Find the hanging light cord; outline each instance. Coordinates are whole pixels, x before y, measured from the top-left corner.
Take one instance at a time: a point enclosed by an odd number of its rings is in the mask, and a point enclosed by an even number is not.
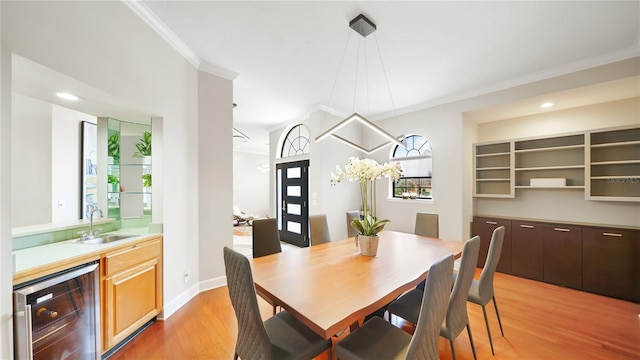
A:
[[[351,30],[349,30],[349,34],[343,50],[342,56],[340,61],[339,66],[330,95],[329,100],[327,104],[327,111],[323,112],[324,113],[328,112],[331,108],[330,106],[340,73],[347,50],[352,34],[351,35]],[[324,119],[324,115],[323,115],[322,119],[323,121]]]
[[[379,46],[377,36],[374,32],[373,34],[375,39],[376,47],[380,61],[382,65],[382,68],[384,76],[392,106],[394,118],[396,119],[396,124],[398,128],[399,129],[400,129],[399,120],[397,114],[395,105],[393,97],[390,89],[390,85],[387,74],[386,70]]]

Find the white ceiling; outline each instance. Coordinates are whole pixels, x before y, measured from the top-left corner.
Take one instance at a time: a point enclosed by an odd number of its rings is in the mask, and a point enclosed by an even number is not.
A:
[[[588,1],[498,1],[492,2],[422,1],[162,1],[142,1],[144,5],[205,63],[237,73],[234,83],[234,126],[254,139],[266,139],[262,129],[300,117],[323,105],[345,114],[357,111],[367,116],[449,101],[463,94],[478,94],[570,72],[639,54],[640,2]],[[368,84],[356,87],[354,77],[359,40],[367,50]],[[348,27],[348,22],[362,12],[377,25],[377,31],[364,39]],[[383,62],[389,83],[387,87],[380,58]],[[354,88],[358,95],[354,109]],[[507,114],[518,114],[512,108]]]
[[[234,127],[250,137],[252,141],[236,144],[245,150],[267,153],[268,129],[295,119],[302,119],[311,111],[325,106],[345,115],[355,111],[371,118],[393,111],[413,110],[502,89],[640,55],[640,1],[440,1],[136,1],[125,3],[142,17],[195,65],[202,69],[234,79]],[[639,95],[639,78],[556,94],[554,110]],[[528,115],[539,109],[540,98],[477,111],[469,115],[479,122]],[[364,39],[348,27],[348,22],[362,12],[377,25],[377,31]],[[97,102],[84,102],[85,107],[108,107],[117,102],[94,89]],[[26,63],[25,77],[14,77],[18,86],[28,95],[29,79],[26,74],[38,70]],[[360,45],[360,65],[356,66],[358,42]],[[356,68],[360,73],[358,86],[355,79]],[[364,58],[368,68],[366,77],[364,73]],[[53,74],[53,81],[63,75]],[[130,111],[120,106],[117,111]]]

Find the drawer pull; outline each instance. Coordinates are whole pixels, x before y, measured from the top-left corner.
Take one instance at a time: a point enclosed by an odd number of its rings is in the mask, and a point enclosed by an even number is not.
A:
[[[570,229],[560,228],[554,228],[554,231],[565,232],[570,232]]]
[[[495,221],[486,221],[486,224],[497,225],[497,222]]]
[[[622,234],[618,233],[615,233],[603,232],[603,236],[618,237],[622,237]]]
[[[522,228],[532,229],[535,227],[531,225],[526,225],[522,224],[519,226]]]

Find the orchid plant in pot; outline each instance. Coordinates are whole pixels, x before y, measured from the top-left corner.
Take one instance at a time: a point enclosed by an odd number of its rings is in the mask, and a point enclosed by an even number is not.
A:
[[[400,163],[391,164],[387,163],[381,164],[372,159],[360,159],[356,157],[350,157],[343,170],[337,165],[337,174],[331,173],[331,184],[335,185],[343,180],[352,182],[357,180],[360,185],[363,215],[361,219],[355,218],[350,225],[360,233],[355,238],[360,247],[360,250],[363,255],[375,256],[377,252],[378,234],[390,220],[384,219],[377,219],[376,214],[376,181],[383,178],[388,178],[394,181],[401,177],[402,171]]]

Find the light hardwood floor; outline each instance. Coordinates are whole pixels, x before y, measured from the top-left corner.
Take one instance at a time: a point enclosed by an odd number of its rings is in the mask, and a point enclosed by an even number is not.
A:
[[[492,356],[480,306],[468,302],[468,311],[478,359],[600,359],[604,360],[627,359],[640,359],[640,304],[633,303],[502,274],[496,273],[495,283],[496,295],[505,335],[501,336],[492,303],[487,308],[496,354]],[[110,360],[133,359],[233,359],[237,324],[226,286],[199,294],[166,321],[158,321],[112,356]],[[466,330],[454,341],[458,360],[473,359]],[[440,337],[439,350],[442,359],[452,359],[448,341]],[[271,307],[260,299],[261,311],[264,319],[271,315]],[[393,322],[405,329],[410,329],[410,325],[394,318]]]

